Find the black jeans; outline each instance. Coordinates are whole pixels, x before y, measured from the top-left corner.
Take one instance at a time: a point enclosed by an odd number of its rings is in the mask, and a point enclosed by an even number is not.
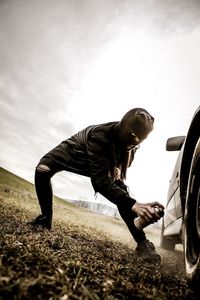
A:
[[[51,219],[53,214],[53,208],[52,210],[53,205],[52,200],[53,202],[53,194],[51,182],[51,178],[57,173],[61,171],[65,170],[64,166],[48,158],[43,157],[36,168],[35,175],[35,184],[36,192],[39,202],[40,207],[41,209],[42,215],[46,216]],[[131,209],[126,207],[125,203],[122,203],[117,206],[120,214],[123,220],[127,226],[131,234],[137,243],[141,242],[146,239],[145,234],[143,230],[138,230],[135,226],[133,222],[137,215],[133,213]],[[48,166],[49,170],[46,170],[39,167],[41,165]]]
[[[52,160],[44,157],[40,161],[36,168],[35,173],[35,186],[36,192],[41,210],[42,215],[43,215],[49,218],[52,218],[53,212],[53,194],[51,182],[51,178],[57,173],[63,170],[63,167]],[[50,169],[48,170],[43,170],[40,166],[40,165],[44,165],[48,167]]]

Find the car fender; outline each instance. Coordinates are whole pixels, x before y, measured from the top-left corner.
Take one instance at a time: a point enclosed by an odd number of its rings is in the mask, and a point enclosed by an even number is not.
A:
[[[180,178],[179,176],[180,184],[180,195],[183,214],[184,214],[185,206],[186,194],[187,190],[187,186],[189,175],[190,169],[190,165],[195,147],[197,142],[200,135],[200,106],[199,106],[194,114],[189,128],[180,154],[181,158],[180,171]]]

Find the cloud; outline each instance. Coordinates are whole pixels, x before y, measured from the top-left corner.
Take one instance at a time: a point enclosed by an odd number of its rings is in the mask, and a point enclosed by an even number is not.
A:
[[[86,123],[104,116],[105,107],[100,111],[96,112],[98,106],[93,99],[92,105],[85,102],[80,104],[80,94],[84,80],[92,67],[95,75],[95,60],[99,57],[109,44],[118,39],[122,35],[126,34],[134,39],[134,32],[143,31],[150,35],[157,35],[162,37],[185,34],[198,28],[200,23],[200,1],[174,0],[165,1],[157,0],[146,1],[136,0],[104,0],[100,1],[80,0],[59,0],[55,1],[45,0],[18,0],[0,0],[0,103],[1,109],[0,113],[1,165],[29,179],[33,179],[33,170],[40,157],[64,139],[73,134],[76,129],[80,129],[79,124]],[[81,186],[80,179],[76,181]],[[106,105],[113,107],[112,103]]]

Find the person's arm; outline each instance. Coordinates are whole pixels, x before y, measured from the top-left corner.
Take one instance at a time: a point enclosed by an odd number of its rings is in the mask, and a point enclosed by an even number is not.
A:
[[[137,215],[142,217],[150,219],[158,217],[153,209],[154,206],[157,205],[163,208],[163,207],[160,203],[156,202],[149,203],[145,204],[138,203],[134,198],[130,197],[126,186],[123,181],[113,181],[109,175],[110,173],[110,165],[109,158],[112,158],[108,145],[105,141],[106,140],[102,132],[102,136],[99,136],[99,132],[98,135],[93,134],[92,139],[88,140],[87,148],[91,180],[94,190],[99,193],[112,202],[117,205],[124,203],[127,206]]]
[[[106,198],[112,202],[117,205],[123,202],[123,203],[131,208],[136,203],[135,199],[131,198],[129,194],[125,188],[118,185],[115,182],[109,175],[110,171],[110,163],[109,159],[112,159],[112,154],[108,143],[103,133],[98,132],[98,134],[93,133],[91,137],[88,140],[87,149],[89,164],[91,181],[94,188],[95,192],[98,192]]]
[[[120,179],[116,180],[115,179],[115,184],[122,189],[128,194],[129,194],[129,190],[127,185]]]

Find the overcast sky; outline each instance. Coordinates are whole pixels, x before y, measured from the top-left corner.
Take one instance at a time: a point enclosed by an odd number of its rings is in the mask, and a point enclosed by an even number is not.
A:
[[[119,120],[130,109],[136,107],[146,108],[155,118],[155,129],[141,146],[128,173],[127,182],[133,195],[141,202],[145,202],[157,200],[165,204],[168,185],[177,153],[166,152],[165,146],[168,136],[185,135],[193,115],[200,103],[200,57],[200,1],[186,0],[62,0],[0,0],[0,140],[1,146],[0,165],[33,183],[35,167],[41,157],[60,142],[88,125]],[[55,194],[65,198],[95,200],[93,191],[88,178],[65,172],[54,177],[53,182]],[[95,201],[105,201],[99,196]]]

